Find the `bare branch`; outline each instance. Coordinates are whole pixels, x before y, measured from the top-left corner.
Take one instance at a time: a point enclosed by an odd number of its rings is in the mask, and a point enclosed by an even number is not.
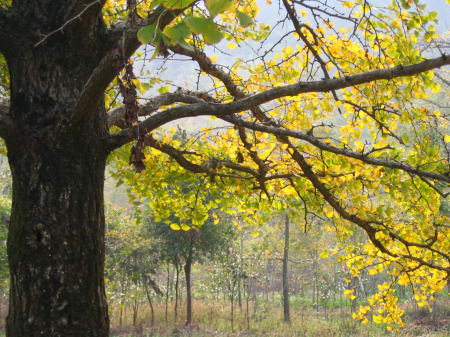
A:
[[[213,115],[223,119],[227,116],[253,108],[259,105],[281,97],[298,95],[302,93],[315,92],[328,92],[379,80],[387,80],[399,77],[415,75],[430,70],[450,64],[450,57],[444,54],[443,56],[414,64],[402,66],[402,65],[391,68],[379,69],[349,76],[342,78],[326,79],[317,81],[301,82],[294,84],[276,87],[233,102],[220,104],[216,103],[199,103],[170,108],[160,113],[151,116],[141,123],[142,127],[149,131],[153,130],[171,121],[187,117],[192,117],[204,115]],[[113,149],[130,142],[133,138],[127,130],[115,134],[108,139],[108,148]]]

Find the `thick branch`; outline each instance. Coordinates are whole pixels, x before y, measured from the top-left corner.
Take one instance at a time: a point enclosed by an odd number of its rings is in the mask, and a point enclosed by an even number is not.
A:
[[[386,80],[399,77],[415,75],[427,71],[450,64],[450,57],[446,55],[415,64],[375,70],[345,77],[306,82],[299,82],[294,84],[276,87],[248,97],[229,103],[218,104],[214,103],[199,103],[171,108],[147,118],[142,124],[145,129],[149,131],[153,130],[171,121],[187,117],[192,117],[204,115],[212,115],[222,118],[229,115],[247,110],[275,99],[287,96],[295,96],[303,93],[314,92],[327,92],[340,89],[380,80]],[[108,146],[112,149],[119,147],[133,140],[133,136],[126,129],[110,137]]]
[[[119,44],[107,53],[93,72],[86,84],[72,112],[72,122],[75,127],[82,123],[88,123],[90,118],[101,98],[102,98],[107,87],[123,67],[125,60],[129,58],[141,44],[137,38],[137,33],[140,27],[152,24],[158,21],[162,29],[168,24],[179,14],[179,11],[170,10],[162,6],[159,6],[137,25],[132,26],[128,21],[122,26],[114,30],[113,35],[121,34],[122,38],[118,40]]]
[[[176,103],[184,103],[189,104],[205,102],[210,102],[214,100],[206,93],[202,91],[190,91],[179,88],[176,92],[172,93],[165,93],[158,96],[153,97],[147,100],[145,104],[141,105],[138,114],[140,116],[147,116],[161,108],[161,107]],[[124,105],[112,109],[108,114],[108,127],[118,124],[125,115],[126,110]]]

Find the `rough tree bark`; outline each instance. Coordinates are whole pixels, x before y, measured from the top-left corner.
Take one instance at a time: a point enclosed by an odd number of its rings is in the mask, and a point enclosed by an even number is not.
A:
[[[68,15],[77,10],[70,1],[15,1],[9,13],[20,13],[22,19],[16,22],[16,32],[7,32],[16,39],[9,40],[9,49],[1,48],[9,64],[11,93],[9,115],[10,127],[4,135],[8,150],[8,157],[13,179],[13,202],[8,241],[8,249],[11,280],[9,314],[7,320],[7,336],[109,336],[109,323],[103,277],[104,261],[104,226],[103,187],[105,163],[108,152],[102,139],[108,134],[105,110],[101,100],[86,107],[93,118],[77,125],[71,124],[72,108],[92,72],[105,54],[106,29],[99,17],[99,5],[93,6],[91,11],[86,10],[84,20],[78,24],[54,35],[37,46],[43,34],[63,25]],[[87,32],[91,32],[91,39],[83,38]]]
[[[109,324],[103,278],[104,253],[103,176],[106,152],[87,135],[46,135],[44,140],[23,129],[18,131],[13,140],[8,141],[8,153],[13,179],[13,204],[8,243],[8,249],[11,281],[9,315],[7,321],[7,336],[107,336]]]

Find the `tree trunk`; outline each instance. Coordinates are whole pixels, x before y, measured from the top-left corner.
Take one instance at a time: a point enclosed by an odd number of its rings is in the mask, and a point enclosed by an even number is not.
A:
[[[231,290],[230,288],[231,292],[230,300],[231,306],[231,331],[234,332],[234,287],[232,284]]]
[[[103,277],[104,267],[104,248],[103,175],[105,163],[105,152],[100,150],[93,140],[89,141],[86,135],[34,135],[31,130],[21,130],[16,133],[13,141],[8,141],[8,155],[13,178],[13,202],[8,241],[8,250],[11,281],[9,315],[7,319],[7,336],[108,336],[108,319]]]
[[[243,261],[244,245],[243,234],[241,234],[240,251],[240,258],[239,256],[240,263],[239,270],[238,289],[238,301],[241,312],[242,310],[242,290],[241,292],[242,287],[244,271],[243,269],[244,264]]]
[[[176,323],[177,322],[178,312],[179,291],[179,277],[180,269],[178,263],[176,266],[176,272],[175,291],[175,297],[174,316],[174,323]]]
[[[290,232],[289,223],[289,218],[287,214],[285,217],[285,237],[283,257],[283,270],[282,274],[283,288],[283,300],[284,322],[290,322],[290,310],[289,287],[288,263],[289,253],[289,230]]]
[[[140,305],[140,302],[138,298],[136,297],[134,300],[132,307],[133,311],[133,326],[136,327],[137,323],[138,314]]]
[[[189,254],[186,260],[185,267],[184,265],[186,283],[187,305],[187,312],[186,323],[187,325],[191,325],[192,321],[192,307],[191,286],[191,278],[192,256],[192,244],[190,248]]]
[[[58,336],[109,336],[109,323],[104,284],[104,220],[103,195],[104,173],[108,151],[102,142],[108,134],[104,101],[96,102],[84,111],[93,117],[74,126],[71,122],[74,106],[85,84],[102,57],[104,50],[96,41],[106,31],[98,16],[93,14],[92,21],[76,24],[35,46],[44,33],[63,25],[70,1],[54,0],[37,1],[15,1],[13,5],[22,15],[23,26],[17,27],[18,39],[13,41],[5,56],[9,67],[11,95],[9,117],[12,123],[5,137],[13,183],[13,199],[8,241],[8,253],[10,272],[10,296],[6,332],[9,337]],[[92,29],[91,39],[84,36]]]
[[[144,280],[144,286],[148,302],[150,307],[151,313],[151,327],[155,326],[154,325],[154,308],[152,299],[150,291],[148,287],[147,281],[146,283]],[[167,314],[167,309],[166,312]]]
[[[167,266],[167,284],[166,288],[165,305],[165,321],[167,324],[168,320],[168,303],[169,299],[170,283],[170,268],[171,267]]]

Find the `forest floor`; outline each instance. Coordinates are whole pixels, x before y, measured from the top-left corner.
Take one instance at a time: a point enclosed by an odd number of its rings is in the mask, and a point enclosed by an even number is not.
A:
[[[126,311],[123,316],[122,327],[119,323],[117,311],[111,313],[111,337],[382,337],[386,336],[399,337],[450,337],[450,298],[430,310],[426,308],[415,308],[411,306],[404,306],[405,312],[404,318],[405,326],[397,332],[387,330],[386,325],[373,323],[363,324],[351,318],[351,313],[345,311],[341,313],[340,309],[317,312],[311,308],[291,307],[291,324],[283,323],[282,308],[276,305],[268,307],[261,306],[258,311],[253,312],[247,317],[245,310],[235,309],[232,328],[230,317],[230,310],[222,305],[206,305],[201,302],[194,302],[194,320],[190,327],[187,327],[183,320],[185,314],[182,307],[179,312],[177,323],[173,323],[174,319],[170,314],[167,321],[164,316],[164,308],[155,306],[155,325],[151,326],[150,310],[145,307],[140,308],[139,317],[136,325],[131,324],[132,312]],[[4,337],[4,323],[7,313],[1,310],[0,337]]]
[[[253,315],[251,320],[247,320],[245,313],[235,310],[235,317],[232,329],[230,321],[230,310],[222,310],[218,307],[207,313],[203,312],[204,307],[197,303],[194,307],[194,323],[188,328],[181,320],[175,324],[166,323],[162,316],[155,315],[155,325],[152,327],[145,322],[150,322],[149,317],[145,317],[145,311],[142,318],[136,326],[130,325],[119,326],[112,323],[111,336],[115,337],[212,337],[326,337],[380,337],[384,336],[407,337],[450,337],[450,300],[435,308],[434,312],[424,308],[406,308],[404,318],[405,326],[397,332],[388,330],[386,325],[373,323],[363,324],[351,318],[351,312],[342,313],[338,310],[317,313],[310,308],[291,308],[291,324],[284,323],[280,307],[273,307],[258,316]],[[184,317],[181,311],[179,317]]]

